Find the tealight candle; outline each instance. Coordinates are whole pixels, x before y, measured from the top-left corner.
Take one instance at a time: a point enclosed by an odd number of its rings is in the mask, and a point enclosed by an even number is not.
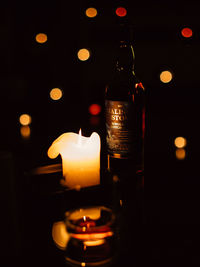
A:
[[[80,130],[79,134],[73,133],[72,132],[64,133],[53,142],[48,151],[48,156],[51,158],[55,158],[60,154],[62,158],[62,166],[64,181],[65,185],[70,188],[83,187],[87,187],[100,184],[100,139],[99,135],[95,132],[89,137],[82,136]]]
[[[116,234],[115,223],[116,217],[112,210],[103,206],[98,206],[94,207],[84,207],[77,209],[72,210],[68,210],[65,214],[65,220],[61,222],[54,223],[52,229],[52,236],[55,243],[58,248],[64,251],[64,256],[66,261],[69,265],[78,266],[102,266],[110,262],[116,254],[117,243],[118,237]]]

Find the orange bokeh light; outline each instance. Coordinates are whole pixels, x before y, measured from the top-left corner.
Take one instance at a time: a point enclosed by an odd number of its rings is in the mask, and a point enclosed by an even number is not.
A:
[[[91,104],[89,107],[89,113],[92,115],[99,115],[99,114],[101,111],[101,106],[98,104]]]
[[[35,38],[38,43],[42,43],[41,44],[46,42],[47,40],[47,35],[44,33],[38,33]]]
[[[186,152],[184,148],[177,148],[175,154],[176,154],[176,158],[179,160],[184,160],[186,156]]]
[[[121,17],[125,17],[127,15],[127,11],[126,8],[122,7],[118,7],[115,12],[117,16]]]
[[[181,31],[182,36],[186,38],[188,38],[192,37],[193,33],[192,29],[191,29],[187,27],[188,28],[183,28]]]
[[[174,141],[175,146],[178,148],[182,148],[186,146],[187,142],[185,138],[183,137],[176,137]]]
[[[57,100],[61,99],[63,94],[62,95],[62,90],[58,88],[53,88],[50,92],[50,96],[52,100]]]
[[[28,125],[24,125],[20,127],[20,131],[22,138],[27,139],[30,137],[31,131],[30,127]]]
[[[90,51],[88,49],[84,48],[83,48],[79,50],[77,54],[79,60],[84,61],[88,60],[90,56]]]
[[[19,120],[20,124],[25,126],[30,124],[32,120],[31,116],[28,114],[22,114],[21,116],[20,114]]]
[[[87,8],[85,12],[86,16],[90,18],[95,18],[93,17],[97,16],[97,9],[92,7],[88,8]]]
[[[160,74],[160,81],[164,83],[168,83],[172,80],[173,76],[171,72],[167,70],[166,71],[162,71]]]

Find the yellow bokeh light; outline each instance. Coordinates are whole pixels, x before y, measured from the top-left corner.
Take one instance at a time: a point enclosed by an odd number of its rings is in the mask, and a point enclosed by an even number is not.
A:
[[[41,44],[46,42],[47,40],[47,35],[44,33],[38,33],[35,38],[36,40],[36,42],[41,43]]]
[[[28,114],[22,114],[21,116],[20,114],[19,120],[20,124],[25,126],[30,124],[32,120],[31,116]]]
[[[178,148],[182,148],[186,146],[187,142],[185,138],[183,137],[176,137],[174,141],[175,146]]]
[[[52,100],[57,100],[61,99],[63,94],[61,89],[57,88],[53,88],[50,92],[50,96]]]
[[[162,71],[160,75],[160,78],[161,82],[165,83],[169,83],[172,79],[173,77],[171,72],[166,70],[167,71]]]
[[[30,137],[31,131],[30,127],[27,125],[24,126],[24,125],[20,127],[20,131],[21,135],[24,139],[28,139]]]
[[[92,7],[88,8],[87,8],[85,12],[86,16],[90,18],[93,18],[97,16],[97,9]]]
[[[179,160],[181,160],[185,159],[186,155],[186,152],[184,148],[177,148],[175,154],[176,154],[176,158]]]
[[[77,55],[79,59],[79,60],[84,61],[88,60],[90,56],[90,53],[88,49],[82,48],[84,49],[80,49],[77,54]]]

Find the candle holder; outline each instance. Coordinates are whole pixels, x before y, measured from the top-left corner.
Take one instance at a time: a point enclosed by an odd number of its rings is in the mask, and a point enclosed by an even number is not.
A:
[[[102,206],[97,206],[95,207],[87,207],[76,209],[70,210],[66,212],[64,222],[60,222],[53,225],[52,231],[53,239],[58,248],[64,251],[64,256],[67,263],[73,266],[92,266],[107,265],[112,262],[115,257],[117,249],[117,238],[115,226],[116,224],[116,217],[112,210],[106,207]]]

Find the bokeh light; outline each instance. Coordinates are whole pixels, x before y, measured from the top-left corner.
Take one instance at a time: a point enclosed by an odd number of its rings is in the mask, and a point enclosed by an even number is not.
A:
[[[90,124],[93,126],[99,126],[100,124],[100,116],[91,116],[90,119]]]
[[[47,42],[47,35],[44,33],[38,33],[35,38],[37,40],[35,41],[42,44],[46,42]]]
[[[27,125],[24,126],[24,125],[20,127],[20,131],[22,138],[27,139],[30,137],[31,131],[30,127]]]
[[[127,15],[127,11],[126,8],[122,7],[118,7],[115,12],[117,16],[121,17],[125,17]]]
[[[191,29],[187,27],[185,29],[184,27],[181,31],[182,36],[186,38],[188,38],[192,37],[193,33],[192,29]]]
[[[176,154],[176,158],[179,160],[184,160],[186,156],[186,152],[184,148],[177,148],[175,154]]]
[[[53,88],[50,92],[50,97],[51,99],[57,101],[55,100],[60,100],[61,99],[63,94],[61,89],[57,88]]]
[[[22,114],[21,116],[20,114],[19,120],[20,124],[25,126],[30,124],[32,120],[31,116],[28,114]]]
[[[97,9],[93,7],[89,7],[91,8],[87,8],[85,12],[86,16],[90,18],[93,18],[97,16]]]
[[[101,106],[98,104],[91,104],[89,107],[89,113],[92,115],[99,115],[99,114],[101,111]]]
[[[172,80],[173,76],[171,72],[167,70],[166,71],[162,71],[160,74],[160,81],[164,83],[168,83]]]
[[[83,48],[79,50],[77,54],[79,60],[84,61],[88,60],[90,56],[90,51],[88,49],[84,48]]]
[[[174,141],[174,145],[178,148],[184,148],[186,146],[187,142],[185,138],[183,137],[176,137]]]

